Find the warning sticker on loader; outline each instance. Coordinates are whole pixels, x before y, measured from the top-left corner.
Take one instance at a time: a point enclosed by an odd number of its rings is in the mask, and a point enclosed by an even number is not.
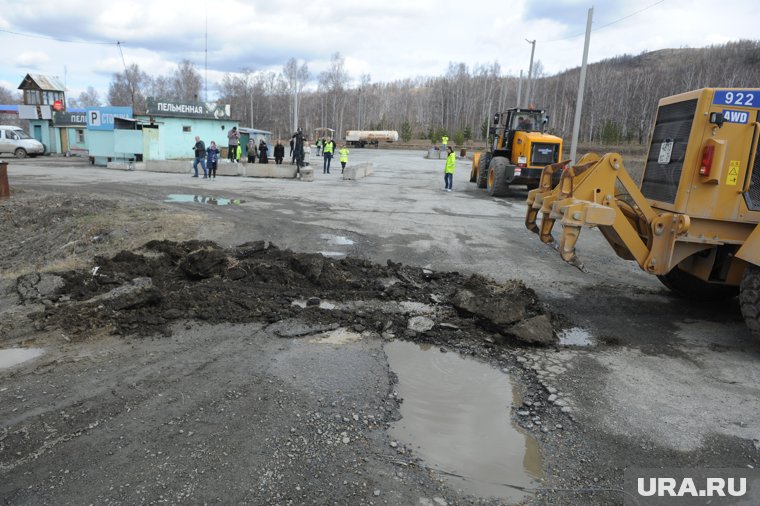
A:
[[[740,161],[738,160],[730,160],[728,170],[728,175],[726,179],[726,185],[736,186],[738,182],[739,171]]]

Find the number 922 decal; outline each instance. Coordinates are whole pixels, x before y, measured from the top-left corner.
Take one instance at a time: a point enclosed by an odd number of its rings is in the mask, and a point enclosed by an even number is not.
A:
[[[727,105],[760,108],[760,90],[716,90],[713,99],[713,104],[720,105]]]

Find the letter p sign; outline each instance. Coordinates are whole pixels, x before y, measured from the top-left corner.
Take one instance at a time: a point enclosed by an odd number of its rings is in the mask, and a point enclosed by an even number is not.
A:
[[[90,126],[101,126],[101,123],[100,112],[95,110],[90,110],[89,113],[88,122]]]

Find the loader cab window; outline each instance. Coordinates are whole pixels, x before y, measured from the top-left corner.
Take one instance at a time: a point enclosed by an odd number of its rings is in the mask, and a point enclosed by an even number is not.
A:
[[[535,131],[540,130],[542,126],[543,116],[541,112],[519,112],[513,118],[512,130]]]

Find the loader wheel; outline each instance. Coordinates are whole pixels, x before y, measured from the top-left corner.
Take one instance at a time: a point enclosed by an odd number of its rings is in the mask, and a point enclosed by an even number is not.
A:
[[[480,156],[478,165],[477,186],[479,188],[486,188],[489,170],[489,166],[491,161],[492,155],[491,153],[485,153]]]
[[[476,152],[473,156],[473,160],[471,169],[470,178],[470,182],[476,182],[478,175],[478,169],[479,161],[482,153]]]
[[[739,298],[741,311],[747,326],[754,335],[760,337],[760,269],[757,265],[749,264],[745,270],[741,281]]]
[[[685,298],[692,299],[717,301],[734,297],[738,294],[738,287],[736,286],[707,282],[698,278],[676,266],[671,271],[666,274],[657,276],[660,281],[667,287],[678,295]]]
[[[509,185],[506,181],[506,173],[508,162],[506,158],[502,157],[496,157],[491,161],[488,173],[487,188],[489,195],[496,197],[503,197],[509,195]]]

